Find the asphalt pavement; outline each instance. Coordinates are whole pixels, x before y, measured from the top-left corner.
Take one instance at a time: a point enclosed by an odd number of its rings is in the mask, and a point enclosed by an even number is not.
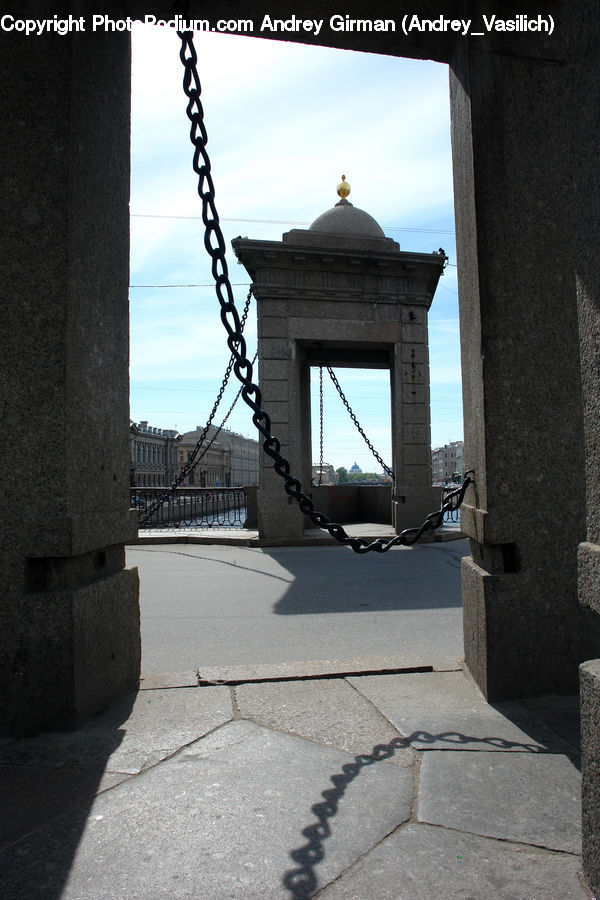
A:
[[[394,657],[394,667],[413,667],[443,658],[462,658],[462,615],[460,589],[460,559],[469,552],[467,540],[393,548],[385,554],[356,555],[349,548],[334,546],[265,548],[230,545],[157,544],[127,548],[127,564],[139,567],[141,589],[142,667],[144,674],[185,672],[216,666],[261,666],[297,662]]]

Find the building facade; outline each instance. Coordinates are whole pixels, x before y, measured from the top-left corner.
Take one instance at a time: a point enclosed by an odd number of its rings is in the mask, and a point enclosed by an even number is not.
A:
[[[432,451],[432,484],[445,483],[458,479],[457,474],[461,480],[464,473],[464,445],[463,441],[454,441]]]
[[[257,441],[234,432],[223,429],[218,434],[218,442],[213,443],[205,458],[207,460],[213,448],[219,447],[222,453],[228,454],[229,478],[228,486],[242,486],[257,485],[259,477],[259,459],[260,447]],[[196,430],[184,433],[182,440],[182,447],[191,451],[196,444],[203,430],[203,426],[197,426]],[[215,436],[217,429],[211,425],[206,436],[207,443]]]
[[[200,451],[200,458],[197,463],[182,482],[182,486],[199,487],[231,487],[231,450],[215,440],[206,450],[211,439],[208,435]],[[187,435],[183,435],[177,451],[178,463],[178,475],[182,471],[193,453],[201,432],[195,440],[190,439]]]
[[[178,461],[178,448],[183,437],[175,430],[158,428],[150,425],[145,420],[137,423],[130,421],[130,486],[135,487],[165,487],[173,483],[179,470]]]

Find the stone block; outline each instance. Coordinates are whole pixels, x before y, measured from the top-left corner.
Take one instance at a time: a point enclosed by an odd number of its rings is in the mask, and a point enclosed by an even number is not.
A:
[[[138,687],[141,652],[139,622],[139,581],[136,569],[123,569],[77,588],[65,591],[34,590],[25,594],[21,612],[29,631],[21,650],[22,673],[16,694],[7,696],[5,709],[12,718],[12,730],[16,735],[44,727],[73,727],[103,708],[120,694]]]
[[[215,686],[198,688],[196,678],[195,689],[159,689],[145,690],[128,694],[76,731],[48,733],[16,741],[0,751],[0,764],[5,765],[21,765],[30,768],[87,770],[101,768],[108,773],[136,774],[155,765],[177,751],[233,718],[231,694],[227,687]]]
[[[419,487],[411,484],[395,485],[393,497],[402,498],[392,500],[393,521],[395,532],[399,533],[407,528],[419,527],[428,515],[440,507],[441,490],[430,487]]]
[[[389,744],[400,737],[399,732],[382,717],[372,704],[351,687],[345,679],[306,680],[291,682],[244,684],[236,688],[236,698],[240,715],[282,732],[292,733],[353,754],[369,753],[375,744]],[[411,766],[417,757],[410,748],[400,747],[390,757],[389,762],[402,766]]]
[[[403,363],[427,364],[428,360],[428,352],[426,346],[418,343],[414,344],[408,343],[403,343],[401,347],[401,358]]]
[[[280,360],[287,360],[293,358],[293,343],[289,341],[279,338],[266,338],[259,338],[258,344],[259,352],[259,360],[266,360],[271,359]]]
[[[412,383],[408,384],[404,383],[402,387],[402,394],[403,404],[426,404],[428,397],[428,385]]]
[[[404,465],[402,471],[402,482],[404,486],[418,487],[426,492],[432,492],[423,494],[423,496],[435,497],[439,497],[439,489],[431,488],[431,466],[429,462],[429,458],[420,465]]]
[[[272,431],[273,435],[278,438],[281,444],[282,448],[289,448],[290,439],[289,434],[290,430],[289,425],[282,422],[275,422]],[[263,452],[261,458],[267,465],[269,458]]]
[[[565,756],[539,753],[460,752],[432,751],[425,754],[421,767],[418,816],[420,821],[485,836],[531,844],[566,853],[578,854],[581,846],[580,775],[576,768]]]
[[[403,424],[407,424],[411,425],[416,424],[428,425],[429,421],[429,408],[428,404],[422,403],[402,403],[402,418]]]
[[[579,882],[579,859],[526,846],[442,829],[433,826],[411,823],[388,837],[357,864],[318,895],[325,900],[366,900],[373,897],[388,900],[403,898],[414,900],[429,900],[440,896],[441,884],[445,898],[471,898],[498,897],[499,885],[504,898],[530,898],[545,897],[551,884],[554,896],[567,900],[587,900],[588,895]]]
[[[269,401],[267,404],[265,399],[265,408],[271,419],[272,426],[276,426],[280,423],[287,423],[289,420],[289,403],[286,401]]]
[[[423,384],[427,383],[428,375],[428,370],[425,364],[409,363],[411,364],[404,364],[402,368],[402,382],[405,384]]]
[[[584,542],[579,545],[578,552],[578,595],[580,604],[600,613],[600,545]]]
[[[425,445],[425,446],[429,447],[428,436],[429,438],[429,427],[425,424],[420,425],[416,424],[408,424],[404,423],[402,432],[406,451],[406,445],[415,444]]]
[[[372,302],[366,302],[354,297],[350,300],[346,297],[338,300],[325,299],[320,295],[314,299],[303,298],[295,298],[290,301],[289,315],[295,318],[311,318],[344,321],[348,320],[363,321],[376,321],[374,309],[376,304]]]
[[[338,319],[296,318],[292,317],[289,321],[288,334],[293,335],[298,340],[326,340],[351,341],[357,344],[391,344],[401,340],[401,327],[390,322],[378,323],[353,319],[344,320]]]
[[[401,310],[401,320],[404,325],[407,324],[422,325],[426,323],[427,319],[427,311],[422,306],[402,305]]]
[[[273,403],[279,401],[287,401],[289,394],[289,382],[286,380],[274,380],[263,378],[260,383],[261,390],[264,403],[263,404],[269,412]]]
[[[412,467],[414,466],[425,467],[429,465],[430,456],[431,452],[429,447],[425,444],[410,444],[405,446],[403,452],[403,461],[404,467]]]
[[[409,323],[402,324],[402,341],[408,343],[413,343],[425,345],[427,341],[427,329],[423,324]]]
[[[538,575],[519,569],[519,560],[513,544],[486,548],[487,565],[497,571],[491,572],[470,557],[462,559],[463,622],[465,657],[468,668],[489,701],[556,693],[572,693],[578,688],[578,644],[572,640],[573,634],[567,623],[574,629],[578,628],[577,605],[572,606],[571,619],[561,605],[563,599],[557,590],[556,598],[546,595],[546,605],[540,608]],[[472,549],[480,546],[472,542]]]
[[[580,668],[581,724],[582,754],[582,824],[583,830],[582,845],[584,874],[594,895],[600,895],[600,659],[584,663]]]
[[[287,336],[287,319],[283,317],[266,316],[260,315],[258,321],[258,334],[259,338],[282,338]]]
[[[472,679],[462,671],[452,672],[438,672],[352,679],[351,684],[368,697],[414,748],[424,751],[445,750],[509,753],[562,753],[565,748],[552,729],[541,724],[537,716],[521,705],[513,702],[493,706],[488,705]]]
[[[260,313],[260,317],[268,317],[272,316],[277,317],[284,317],[288,315],[288,302],[284,300],[265,299],[260,301],[259,307]]]
[[[259,361],[259,380],[265,379],[278,380],[283,380],[288,378],[288,362],[285,360],[269,359],[263,359]]]
[[[257,513],[259,536],[265,539],[292,538],[302,537],[308,521],[300,511],[295,500],[285,492],[283,479],[276,474],[272,466],[264,465],[261,472],[261,486],[257,493]]]

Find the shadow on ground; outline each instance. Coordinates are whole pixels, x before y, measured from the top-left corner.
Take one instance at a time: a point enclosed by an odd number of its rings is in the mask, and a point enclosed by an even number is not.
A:
[[[30,866],[24,857],[19,871],[12,868],[8,872],[0,865],[0,896],[14,900],[40,898],[56,900],[61,897],[94,800],[98,793],[122,781],[127,775],[106,772],[107,762],[123,741],[125,731],[119,727],[129,718],[137,693],[132,693],[77,731],[41,735],[39,739],[11,740],[4,742],[0,748],[0,795],[2,799],[2,816],[0,820],[0,855],[14,843],[53,821],[53,850],[45,855],[41,846],[42,865]]]
[[[316,867],[326,857],[325,842],[332,834],[332,821],[338,812],[338,806],[348,787],[366,767],[391,759],[397,751],[405,750],[416,743],[422,750],[442,743],[446,749],[464,750],[514,751],[527,754],[564,755],[581,771],[580,745],[579,696],[558,697],[548,696],[518,703],[503,703],[492,706],[532,738],[532,742],[519,742],[491,736],[480,737],[449,731],[432,734],[426,731],[417,730],[405,737],[398,737],[386,744],[376,744],[369,753],[356,755],[353,762],[347,764],[330,778],[331,785],[321,793],[321,800],[310,808],[315,820],[301,831],[306,841],[289,853],[295,866],[285,872],[281,883],[295,900],[309,900],[320,887]]]

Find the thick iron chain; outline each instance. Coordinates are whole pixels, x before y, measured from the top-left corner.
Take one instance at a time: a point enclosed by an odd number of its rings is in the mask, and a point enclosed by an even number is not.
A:
[[[319,435],[320,445],[320,458],[318,480],[318,485],[322,485],[323,461],[323,444],[324,422],[323,384],[323,367],[319,366],[319,388],[320,410],[320,431]]]
[[[345,396],[334,372],[330,365],[326,366],[329,375],[337,391],[353,422],[369,448],[372,454],[382,467],[385,472],[394,480],[395,476],[391,468],[386,465],[381,457],[375,449],[369,439],[366,435],[357,418],[349,404]]]
[[[183,88],[188,100],[186,111],[190,124],[190,139],[194,148],[192,168],[198,177],[197,189],[202,205],[202,218],[205,228],[204,243],[211,260],[211,268],[220,309],[220,317],[227,334],[227,345],[234,358],[233,372],[242,385],[241,396],[253,412],[252,421],[263,437],[263,450],[274,462],[274,471],[283,479],[285,492],[297,501],[300,511],[309,517],[313,524],[328,531],[336,540],[361,554],[371,551],[384,552],[396,545],[410,545],[416,542],[422,534],[441,525],[446,511],[459,506],[472,479],[467,475],[461,487],[446,498],[440,509],[429,515],[420,527],[408,529],[388,540],[380,538],[370,542],[360,537],[350,537],[339,523],[332,522],[325,514],[316,510],[311,498],[303,492],[299,479],[292,474],[290,463],[281,453],[281,441],[272,434],[270,416],[262,407],[262,394],[258,385],[253,382],[253,363],[248,359],[245,339],[242,333],[239,315],[235,304],[225,256],[225,240],[220,224],[215,202],[215,191],[210,161],[206,148],[208,140],[201,100],[201,86],[197,68],[197,56],[191,31],[177,32],[181,42],[180,59],[184,67]]]

